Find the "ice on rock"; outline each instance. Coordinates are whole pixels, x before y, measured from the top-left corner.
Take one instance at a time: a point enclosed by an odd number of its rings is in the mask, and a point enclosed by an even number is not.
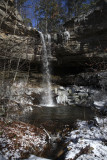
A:
[[[70,32],[66,30],[65,30],[64,34],[65,42],[69,42],[68,41],[70,38]]]
[[[101,101],[94,101],[94,105],[95,105],[99,107],[101,106],[102,108],[104,106],[105,102]]]
[[[62,92],[58,91],[58,97],[56,99],[58,104],[64,104],[64,105],[68,102],[68,98],[66,93],[64,92]]]

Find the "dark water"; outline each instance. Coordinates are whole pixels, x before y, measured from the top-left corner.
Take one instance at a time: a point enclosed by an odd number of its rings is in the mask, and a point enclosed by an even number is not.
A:
[[[46,121],[56,121],[64,123],[73,122],[77,120],[77,119],[84,120],[89,120],[93,118],[94,116],[94,112],[90,109],[86,107],[72,106],[67,106],[61,105],[63,106],[49,107],[44,107],[46,106],[38,108],[34,108],[33,112],[32,112],[27,115],[26,114],[24,118],[30,122],[28,123],[34,124],[32,123],[39,122],[37,123],[42,123]]]

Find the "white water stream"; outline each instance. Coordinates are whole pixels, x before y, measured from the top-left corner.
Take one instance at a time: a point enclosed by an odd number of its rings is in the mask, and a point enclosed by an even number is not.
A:
[[[43,106],[54,106],[53,100],[52,98],[52,94],[51,89],[52,91],[51,83],[51,79],[50,70],[49,65],[50,67],[49,61],[49,57],[51,57],[51,37],[48,33],[47,36],[47,37],[46,41],[42,32],[39,32],[40,34],[42,45],[42,54],[43,52],[42,56],[43,70],[43,86],[45,93],[42,98],[42,102],[41,102]],[[48,50],[47,48],[48,46]]]

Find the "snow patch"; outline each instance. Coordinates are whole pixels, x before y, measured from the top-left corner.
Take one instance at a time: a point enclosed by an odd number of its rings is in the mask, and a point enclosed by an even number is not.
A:
[[[27,159],[25,160],[50,160],[48,159],[39,157],[32,155]]]
[[[98,106],[99,107],[103,107],[105,103],[106,102],[100,101],[94,101],[94,105]]]
[[[70,142],[68,146],[68,151],[65,159],[67,160],[71,158],[72,159],[76,157],[78,154],[77,160],[102,160],[106,160],[107,156],[107,147],[105,143],[107,140],[107,118],[101,118],[95,117],[96,122],[97,121],[98,126],[97,128],[94,124],[94,121],[89,122],[85,121],[78,121],[77,123],[78,129],[71,132],[67,138],[67,142],[68,141]],[[81,150],[87,148],[85,147],[89,146],[89,149],[87,153],[85,154],[81,154]]]

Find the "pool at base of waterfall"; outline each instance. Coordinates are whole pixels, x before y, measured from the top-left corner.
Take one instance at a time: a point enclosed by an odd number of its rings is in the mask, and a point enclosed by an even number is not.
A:
[[[29,123],[34,124],[34,123],[39,124],[41,123],[49,120],[50,121],[55,121],[63,123],[67,123],[71,122],[69,123],[76,121],[77,119],[84,120],[89,120],[93,118],[95,114],[93,110],[93,113],[92,110],[90,108],[77,106],[75,105],[70,106],[64,105],[58,105],[54,106],[42,106],[33,108],[33,111],[29,112],[27,112],[24,116],[20,118],[21,120],[26,121]]]
[[[42,129],[47,136],[48,148],[43,155],[43,157],[51,159],[53,159],[57,157],[59,153],[64,147],[66,139],[66,137],[70,131],[74,128],[75,128],[75,124],[77,120],[85,120],[87,121],[93,119],[93,118],[95,115],[95,114],[90,108],[77,106],[75,105],[70,106],[64,105],[57,105],[53,107],[39,106],[41,107],[34,107],[32,111],[27,113],[21,117],[20,116],[20,120],[31,124],[38,127]],[[64,158],[60,159],[62,160]]]

